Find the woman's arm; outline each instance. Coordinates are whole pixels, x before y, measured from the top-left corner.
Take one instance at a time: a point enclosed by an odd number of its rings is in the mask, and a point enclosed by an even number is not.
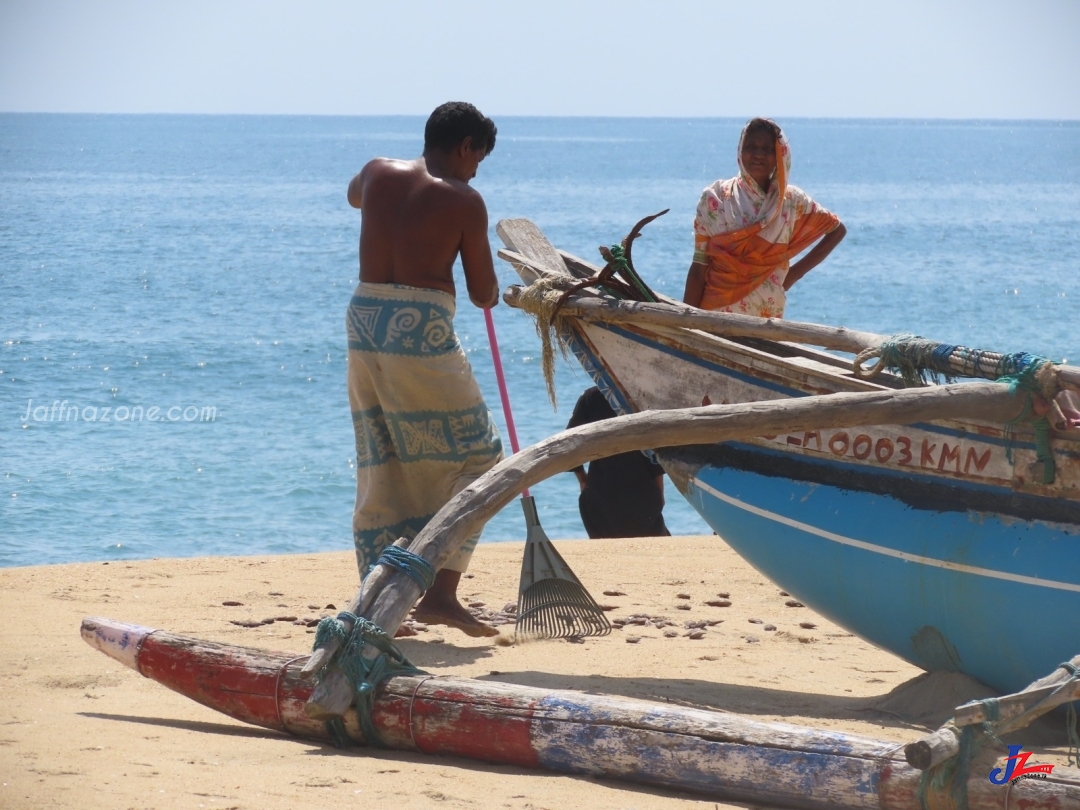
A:
[[[684,293],[683,302],[695,307],[699,307],[703,296],[705,287],[706,265],[699,262],[693,262],[690,267],[688,273]]]
[[[839,223],[836,228],[824,236],[805,256],[790,267],[784,282],[784,287],[787,291],[801,278],[825,259],[845,237],[846,229],[843,223]]]

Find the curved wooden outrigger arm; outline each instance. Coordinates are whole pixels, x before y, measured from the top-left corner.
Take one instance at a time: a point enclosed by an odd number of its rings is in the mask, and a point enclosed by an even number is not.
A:
[[[509,457],[454,497],[411,542],[401,539],[397,542],[439,570],[472,534],[524,490],[556,474],[597,459],[629,451],[746,439],[780,432],[959,419],[1004,423],[1021,415],[1028,396],[995,382],[954,384],[915,389],[832,394],[799,398],[639,413],[610,419],[561,432]],[[384,565],[377,565],[346,609],[351,613],[366,617],[392,636],[422,593],[412,578]],[[338,645],[334,641],[315,650],[302,672],[309,676],[326,667],[324,676],[305,707],[309,716],[317,718],[340,716],[351,704],[355,694],[343,674],[331,661]],[[378,654],[370,645],[364,655]]]

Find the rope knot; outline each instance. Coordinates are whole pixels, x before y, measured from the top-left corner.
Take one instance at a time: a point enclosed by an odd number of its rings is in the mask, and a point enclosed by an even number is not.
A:
[[[332,638],[339,642],[339,649],[330,663],[337,666],[345,676],[356,695],[356,713],[366,742],[373,747],[385,747],[374,724],[372,714],[376,689],[380,682],[390,676],[404,674],[422,674],[393,643],[388,634],[374,622],[343,610],[336,618],[326,617],[321,620],[316,631],[314,649],[322,646]],[[341,719],[336,718],[326,724],[334,745],[340,748],[350,744]],[[379,654],[369,658],[362,654],[369,643]],[[324,678],[330,664],[319,673],[319,681]],[[351,630],[347,630],[345,622],[351,623]]]
[[[436,570],[429,562],[422,557],[399,546],[390,545],[382,552],[375,565],[386,565],[404,573],[414,580],[423,592],[429,590],[435,582]]]

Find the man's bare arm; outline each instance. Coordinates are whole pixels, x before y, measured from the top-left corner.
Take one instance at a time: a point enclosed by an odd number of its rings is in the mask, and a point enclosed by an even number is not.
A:
[[[351,181],[348,187],[347,197],[349,204],[353,207],[358,209],[362,208],[362,194],[363,172],[356,175]]]
[[[376,161],[369,161],[363,168],[350,182],[348,187],[347,198],[350,205],[355,208],[362,209],[362,190],[367,178],[369,168]]]
[[[569,471],[573,472],[579,484],[581,490],[583,493],[587,485],[587,476],[585,468],[582,464]]]
[[[479,308],[493,308],[498,302],[499,288],[494,266],[487,230],[488,222],[486,207],[481,197],[476,193],[473,203],[466,212],[466,219],[463,229],[460,253],[470,300]]]

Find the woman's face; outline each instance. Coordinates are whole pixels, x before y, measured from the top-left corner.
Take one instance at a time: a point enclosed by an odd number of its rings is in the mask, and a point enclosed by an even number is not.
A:
[[[748,173],[763,190],[767,191],[776,168],[775,138],[770,134],[763,131],[757,131],[745,136],[743,143],[741,157],[742,163]]]

